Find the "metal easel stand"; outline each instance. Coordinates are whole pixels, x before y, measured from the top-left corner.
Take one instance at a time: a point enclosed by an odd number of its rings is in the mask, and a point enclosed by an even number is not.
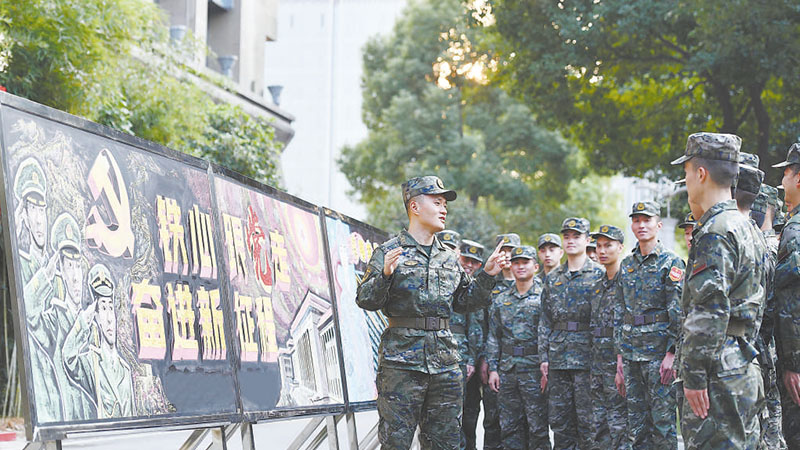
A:
[[[22,450],[62,450],[62,445],[61,440],[53,440],[55,441],[32,442],[28,442]]]

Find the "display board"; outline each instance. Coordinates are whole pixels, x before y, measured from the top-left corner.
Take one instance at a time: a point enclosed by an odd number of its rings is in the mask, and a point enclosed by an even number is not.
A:
[[[383,231],[331,210],[325,208],[324,213],[336,309],[340,325],[342,348],[347,350],[343,355],[349,405],[354,409],[372,408],[377,397],[375,382],[378,359],[378,349],[381,335],[386,326],[386,320],[380,312],[367,311],[358,307],[355,302],[358,283],[363,276],[374,249],[389,238]]]

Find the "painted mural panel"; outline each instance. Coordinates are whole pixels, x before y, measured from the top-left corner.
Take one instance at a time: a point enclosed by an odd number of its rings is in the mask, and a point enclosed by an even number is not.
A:
[[[4,182],[11,255],[25,358],[30,421],[36,426],[188,415],[236,414],[237,406],[232,352],[228,343],[232,331],[225,318],[228,306],[221,297],[215,229],[208,173],[195,159],[191,165],[166,156],[4,105],[2,112]]]
[[[345,369],[348,399],[351,404],[376,401],[377,395],[375,381],[380,337],[386,325],[385,317],[378,311],[367,311],[358,307],[355,301],[358,282],[363,276],[374,249],[389,238],[387,234],[379,230],[331,211],[326,211],[326,228],[334,282],[335,300],[340,326],[342,348],[346,350],[342,356]]]
[[[316,207],[306,205],[285,195],[245,184],[226,176],[215,176],[215,190],[223,231],[223,247],[222,258],[230,285],[236,342],[239,349],[239,371],[240,399],[245,413],[268,416],[283,412],[321,408],[344,403],[340,359],[320,220]]]

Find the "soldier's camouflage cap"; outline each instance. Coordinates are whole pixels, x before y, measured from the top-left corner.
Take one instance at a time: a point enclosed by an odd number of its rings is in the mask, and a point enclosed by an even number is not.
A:
[[[694,227],[695,226],[697,222],[694,216],[693,217],[693,213],[689,212],[686,216],[684,220],[678,226],[679,228],[684,229],[690,226]]]
[[[27,200],[40,206],[46,206],[46,188],[47,186],[45,174],[39,162],[34,157],[29,157],[22,162],[17,170],[14,183],[14,190],[16,197],[20,200]]]
[[[479,243],[467,239],[463,239],[460,246],[461,256],[467,257],[473,259],[482,263],[484,262],[483,258],[485,247]]]
[[[587,249],[596,249],[596,240],[590,233],[590,239],[588,244],[587,245]]]
[[[445,189],[441,179],[436,176],[424,176],[413,178],[403,183],[402,188],[403,199],[405,206],[414,197],[418,195],[435,195],[440,194],[444,196],[447,201],[452,201],[456,199],[457,195],[455,191]]]
[[[785,224],[785,214],[781,211],[777,211],[773,223],[773,230],[777,233],[781,233],[782,230]]]
[[[800,143],[795,143],[788,149],[786,160],[782,162],[776,164],[771,167],[775,168],[779,168],[787,166],[794,164],[800,164]]]
[[[739,164],[741,164],[752,167],[752,168],[757,169],[759,168],[760,159],[758,155],[753,154],[745,152],[740,152],[739,157]]]
[[[552,244],[557,246],[562,247],[561,237],[557,234],[551,233],[547,233],[539,236],[537,248],[541,248],[544,244]]]
[[[515,233],[508,233],[502,234],[496,236],[495,246],[503,242],[503,247],[509,247],[513,248],[517,247],[521,245],[521,241],[519,235]]]
[[[647,201],[643,202],[637,202],[632,205],[631,214],[630,212],[629,217],[633,217],[635,215],[644,215],[652,217],[655,216],[660,216],[660,212],[661,208],[657,202],[651,201]]]
[[[705,132],[693,133],[688,137],[684,155],[671,162],[672,165],[682,164],[690,159],[694,157],[701,157],[706,159],[739,162],[739,152],[741,145],[741,138],[732,134],[728,134]]]
[[[596,240],[598,236],[602,236],[612,240],[615,240],[621,243],[624,243],[624,235],[623,231],[619,228],[615,226],[611,225],[603,225],[595,232],[591,234],[592,238]]]
[[[69,257],[76,257],[79,255],[81,238],[81,230],[76,220],[68,213],[62,213],[56,219],[52,227],[50,243],[55,252],[59,252],[63,250],[64,254]]]
[[[738,177],[736,185],[736,190],[757,194],[759,193],[764,177],[764,172],[751,166],[740,163]]]
[[[561,233],[563,233],[568,230],[573,230],[584,234],[588,234],[590,229],[590,223],[588,219],[582,218],[574,217],[565,219],[562,224]]]
[[[510,260],[521,258],[536,260],[536,249],[531,246],[523,245],[525,246],[520,246],[515,248],[511,253]]]
[[[96,264],[89,270],[88,277],[88,283],[92,292],[97,295],[107,297],[112,297],[115,286],[111,278],[111,274],[108,268],[102,264]]]
[[[436,233],[437,238],[444,244],[453,249],[459,248],[461,240],[461,236],[458,232],[451,230],[443,230]]]

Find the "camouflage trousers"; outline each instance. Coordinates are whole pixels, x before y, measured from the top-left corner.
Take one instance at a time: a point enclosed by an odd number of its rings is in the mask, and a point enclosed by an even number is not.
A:
[[[521,371],[516,367],[511,370],[500,372],[500,389],[498,398],[500,414],[500,424],[503,450],[523,450],[530,449],[547,450],[551,448],[548,428],[547,405],[547,399],[541,388],[541,373],[538,367],[525,368]]]
[[[681,423],[681,431],[686,449],[756,449],[759,443],[760,429],[758,417],[763,401],[763,385],[759,365],[753,362],[741,368],[727,371],[724,376],[710,375],[708,382],[708,394],[710,405],[707,418],[701,419],[695,415],[684,396],[683,400]],[[678,388],[683,389],[682,383],[678,383]]]
[[[607,367],[598,367],[594,365],[591,376],[591,397],[593,412],[594,435],[593,439],[595,448],[599,450],[628,449],[627,436],[627,416],[626,399],[619,394],[615,385],[616,367],[616,361],[612,361]]]
[[[782,415],[782,427],[785,440],[788,448],[792,450],[800,450],[800,407],[791,398],[786,389],[781,376],[777,381],[781,397]]]
[[[420,427],[419,441],[422,449],[457,450],[460,445],[463,386],[462,372],[459,368],[439,374],[429,374],[416,371],[382,367],[378,371],[376,382],[378,392],[377,407],[379,418],[378,436],[382,447],[388,449],[407,449],[411,447],[416,427]]]
[[[476,430],[482,396],[482,383],[477,369],[472,377],[467,381],[464,400],[463,421],[462,419],[464,433],[466,440],[466,446],[467,450],[476,450]]]
[[[777,383],[778,383],[775,367],[770,367],[765,364],[761,369],[764,386],[765,401],[760,414],[761,433],[760,440],[759,449],[764,450],[782,450],[788,448],[783,436],[782,423],[781,398]]]
[[[502,450],[501,437],[501,431],[499,417],[498,394],[491,390],[488,385],[483,385],[483,398],[484,418],[483,422],[484,432],[484,450]]]
[[[626,390],[626,403],[628,418],[628,443],[635,449],[677,449],[676,412],[676,404],[675,389],[673,385],[662,385],[660,377],[660,368],[662,360],[658,359],[650,361],[634,361],[623,359],[623,367]]]
[[[587,450],[592,448],[592,407],[590,399],[591,379],[589,370],[572,370],[550,369],[547,389],[549,422],[554,435],[554,449],[580,449]]]

